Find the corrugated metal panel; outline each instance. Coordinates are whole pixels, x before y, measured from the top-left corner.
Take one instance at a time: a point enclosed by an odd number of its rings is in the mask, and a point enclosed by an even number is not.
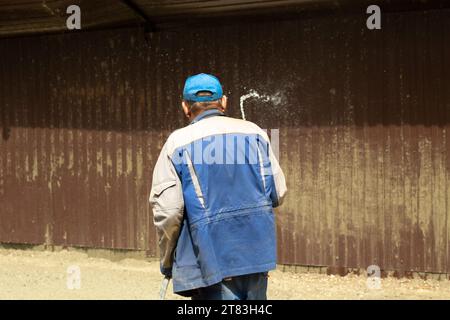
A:
[[[168,130],[162,130],[151,118],[148,90],[152,64],[147,63],[145,43],[135,41],[141,33],[110,32],[70,37],[60,36],[23,39],[7,39],[0,42],[2,55],[1,72],[1,93],[3,138],[0,144],[2,177],[0,201],[2,207],[0,241],[13,242],[40,243],[46,241],[51,244],[117,248],[150,249],[154,254],[155,235],[150,223],[151,216],[147,202],[152,166],[161,146],[161,139],[168,134]]]
[[[345,14],[310,14],[299,19],[265,23],[246,23],[154,33],[146,38],[140,29],[5,40],[0,41],[0,88],[1,118],[4,138],[0,143],[0,200],[1,208],[0,241],[62,244],[112,248],[140,248],[155,252],[155,237],[147,202],[152,168],[163,142],[171,130],[186,124],[179,109],[179,99],[185,77],[196,72],[210,72],[219,75],[230,98],[230,115],[240,117],[239,98],[252,90],[275,98],[270,101],[247,99],[245,107],[247,117],[264,128],[280,130],[280,160],[288,178],[289,196],[278,212],[279,263],[364,268],[373,263],[390,270],[448,272],[448,230],[450,158],[447,154],[449,139],[446,132],[450,117],[450,47],[446,31],[450,29],[450,10],[383,14],[383,31],[368,31],[365,26],[365,15]]]

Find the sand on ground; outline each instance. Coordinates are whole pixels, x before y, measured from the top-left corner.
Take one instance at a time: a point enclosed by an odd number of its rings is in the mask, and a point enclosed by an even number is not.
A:
[[[85,253],[64,250],[56,252],[28,250],[0,249],[0,299],[158,299],[162,277],[159,272],[159,264],[157,260],[150,261],[135,259],[126,259],[115,261],[89,256]],[[365,276],[350,275],[343,277],[320,274],[283,272],[279,270],[270,271],[268,295],[268,299],[450,299],[450,281],[446,280],[399,279],[391,278],[381,279],[381,289],[370,289],[367,285],[367,280]],[[166,299],[184,299],[172,293],[172,289],[170,285]],[[74,281],[74,273],[80,272],[79,282]]]

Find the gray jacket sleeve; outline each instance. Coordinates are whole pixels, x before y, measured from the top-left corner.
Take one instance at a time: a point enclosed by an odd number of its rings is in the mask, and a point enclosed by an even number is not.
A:
[[[281,168],[277,159],[274,154],[272,149],[269,144],[269,152],[271,168],[273,179],[274,185],[272,199],[274,199],[273,203],[273,207],[277,207],[281,205],[284,199],[287,192],[287,188],[284,174]]]
[[[161,272],[167,276],[171,276],[171,272],[173,261],[173,254],[176,246],[182,223],[184,208],[184,203],[181,182],[177,174],[174,166],[167,151],[167,142],[161,151],[153,172],[152,186],[149,200],[153,210],[154,221],[159,239],[161,265]]]
[[[270,140],[266,132],[260,129],[260,135],[263,137],[267,144],[268,152],[268,157],[270,169],[271,170],[265,171],[272,176],[272,182],[273,182],[271,195],[270,195],[272,202],[272,207],[277,207],[282,204],[287,192],[287,188],[284,174],[274,153],[271,144]]]

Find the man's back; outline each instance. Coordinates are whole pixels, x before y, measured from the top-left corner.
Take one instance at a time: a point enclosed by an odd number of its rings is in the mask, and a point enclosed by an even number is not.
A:
[[[276,267],[276,242],[273,209],[281,203],[286,191],[285,179],[277,160],[274,156],[266,133],[251,122],[225,117],[223,113],[227,107],[227,98],[217,77],[203,73],[187,77],[183,91],[182,109],[191,124],[172,133],[163,147],[154,169],[150,199],[153,208],[154,222],[158,232],[162,273],[167,277],[173,277],[174,292],[183,295],[193,295],[193,299],[265,299],[267,284],[266,272]]]
[[[251,122],[226,117],[216,110],[209,110],[200,115],[194,123],[171,134],[164,148],[164,155],[171,163],[180,183],[177,189],[182,195],[184,208],[179,237],[176,248],[172,271],[175,293],[219,283],[224,278],[267,271],[276,268],[276,258],[275,226],[272,208],[279,204],[286,190],[283,174],[271,150],[268,138],[265,132]],[[164,201],[161,194],[150,199],[157,208],[157,201]],[[174,178],[173,174],[164,179],[160,178],[162,185],[169,186],[167,182]],[[174,206],[179,208],[181,204]]]

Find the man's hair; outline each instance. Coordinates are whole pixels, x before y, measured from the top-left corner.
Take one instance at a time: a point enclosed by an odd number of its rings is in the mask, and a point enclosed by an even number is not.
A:
[[[188,104],[189,110],[193,113],[198,113],[198,112],[210,109],[216,109],[221,107],[222,106],[221,101],[221,99],[217,99],[219,100],[201,102],[191,101],[184,101]],[[212,93],[208,91],[201,91],[196,94],[199,96],[208,96],[212,95]]]

